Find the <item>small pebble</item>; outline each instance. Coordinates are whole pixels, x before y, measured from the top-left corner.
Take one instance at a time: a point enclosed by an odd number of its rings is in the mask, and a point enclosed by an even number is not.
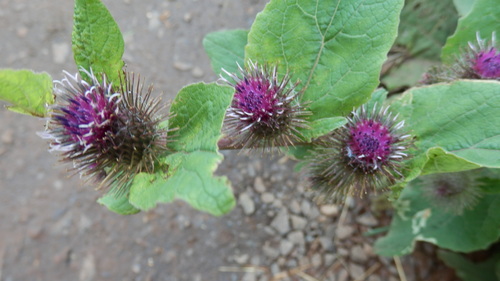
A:
[[[290,230],[289,216],[286,208],[282,208],[277,215],[273,220],[270,225],[275,228],[281,235],[288,233]]]
[[[341,240],[345,239],[349,237],[353,234],[354,230],[355,229],[351,226],[347,225],[339,225],[337,229],[336,230],[336,237]]]
[[[174,62],[174,64],[173,65],[176,70],[183,71],[187,71],[192,69],[192,65],[188,63],[182,62]]]
[[[337,205],[322,205],[320,208],[320,212],[324,215],[330,217],[334,217],[338,215],[339,211],[339,209]]]
[[[261,177],[256,177],[254,181],[254,189],[259,193],[264,193],[266,190],[266,188]]]
[[[246,215],[250,215],[254,213],[255,211],[255,205],[249,194],[245,192],[239,195],[239,203],[242,207],[243,211],[245,214]]]
[[[204,76],[204,71],[199,67],[197,66],[192,69],[191,74],[194,78],[200,78]]]
[[[273,194],[268,192],[263,192],[261,196],[261,200],[262,202],[267,204],[272,203],[275,199],[275,198]]]

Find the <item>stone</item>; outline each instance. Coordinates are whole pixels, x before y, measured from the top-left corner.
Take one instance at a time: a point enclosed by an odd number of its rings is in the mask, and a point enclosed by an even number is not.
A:
[[[346,270],[342,268],[343,269],[340,269],[337,275],[337,279],[335,280],[340,281],[347,281],[349,276],[349,274]]]
[[[248,272],[244,274],[241,280],[244,281],[257,281],[257,277],[255,272]]]
[[[294,244],[299,246],[300,247],[304,247],[305,245],[305,240],[304,233],[300,231],[294,231],[290,233],[289,233],[287,237],[289,241],[290,241]]]
[[[362,215],[357,217],[356,220],[358,223],[367,226],[375,226],[379,223],[378,222],[374,216],[370,213],[366,213]]]
[[[304,230],[307,225],[307,220],[304,218],[299,216],[293,215],[290,216],[291,222],[293,229],[298,230]]]
[[[79,274],[79,280],[82,281],[89,281],[94,280],[96,273],[96,267],[95,260],[94,256],[90,253],[88,253],[83,260],[81,268]]]
[[[301,210],[304,215],[308,217],[310,217],[311,213],[312,213],[311,208],[311,203],[309,201],[305,200],[304,199],[301,203]]]
[[[367,261],[368,259],[368,255],[360,245],[355,245],[357,246],[352,247],[350,251],[350,256],[352,260],[356,262],[363,263]]]
[[[359,265],[354,263],[350,263],[349,266],[349,271],[350,275],[354,280],[358,280],[359,279],[363,276],[365,271],[363,267]]]
[[[294,246],[294,244],[288,240],[281,240],[280,243],[280,252],[282,256],[285,256],[289,254],[292,250]]]
[[[323,249],[323,250],[328,251],[332,251],[334,247],[333,248],[333,243],[332,238],[324,236],[320,237],[319,236],[319,241]]]
[[[263,193],[266,192],[266,187],[263,182],[263,179],[259,176],[255,178],[254,183],[254,187],[255,191],[259,193]]]
[[[293,213],[298,215],[299,214],[301,213],[301,207],[298,201],[296,200],[291,200],[288,206],[289,210]]]
[[[333,265],[334,262],[336,258],[336,256],[332,254],[325,254],[323,258],[325,266],[329,267],[329,266]]]
[[[355,229],[351,226],[347,225],[339,225],[336,230],[336,237],[340,240],[342,240],[349,237],[353,234],[354,230]]]
[[[173,65],[176,70],[183,71],[187,71],[191,70],[193,66],[191,64],[184,62],[177,61],[176,63],[175,61]]]
[[[199,67],[197,66],[192,69],[191,74],[194,78],[200,78],[204,76],[204,71]]]
[[[241,255],[235,255],[233,258],[236,262],[237,263],[241,265],[245,264],[247,263],[249,259],[249,255],[247,254],[243,254]]]
[[[248,193],[244,192],[245,193],[240,194],[239,199],[239,203],[241,206],[245,215],[250,215],[254,213],[255,211],[255,205],[252,199]]]
[[[283,235],[289,232],[290,230],[289,216],[286,208],[282,208],[276,216],[271,223],[271,226],[276,229],[279,233]]]
[[[261,194],[261,200],[262,202],[267,204],[271,203],[275,200],[275,196],[271,193],[267,192],[265,192]]]
[[[321,255],[319,253],[315,253],[311,258],[311,263],[313,267],[313,268],[317,268],[321,267],[322,263],[323,263]]]
[[[330,204],[328,205],[322,205],[320,208],[320,210],[321,214],[322,214],[329,217],[336,217],[339,213],[339,207],[336,205]]]
[[[276,249],[272,247],[271,246],[267,241],[262,248],[264,255],[271,259],[276,259],[280,254],[280,252]]]

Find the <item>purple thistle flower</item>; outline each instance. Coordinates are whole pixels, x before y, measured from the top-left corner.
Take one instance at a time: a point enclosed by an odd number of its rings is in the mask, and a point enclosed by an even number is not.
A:
[[[226,72],[234,81],[234,83],[222,78],[221,80],[235,88],[235,93],[231,107],[227,110],[225,124],[225,133],[231,138],[233,146],[241,146],[245,148],[262,148],[262,150],[270,150],[275,147],[292,145],[300,139],[301,134],[297,128],[308,128],[305,117],[311,113],[302,107],[297,99],[298,93],[294,91],[297,84],[289,86],[290,78],[287,73],[280,81],[277,72],[277,66],[270,71],[267,66],[261,67],[249,60],[248,67],[244,69],[239,67],[241,78],[237,75]]]
[[[313,187],[325,193],[326,197],[335,201],[344,199],[346,196],[355,194],[362,195],[369,189],[385,188],[395,183],[397,178],[402,178],[401,167],[401,162],[409,157],[407,150],[411,143],[410,135],[402,132],[404,121],[397,122],[397,117],[388,112],[388,107],[382,108],[378,113],[375,106],[370,112],[363,107],[353,112],[346,125],[336,130],[322,140],[322,147],[316,149],[310,160],[311,179]]]
[[[49,118],[46,131],[39,135],[50,140],[50,151],[61,151],[63,160],[72,162],[75,170],[83,177],[100,182],[99,187],[108,187],[114,192],[127,192],[135,174],[142,172],[154,173],[156,159],[161,153],[166,152],[167,130],[159,124],[166,120],[166,116],[159,113],[164,107],[160,107],[158,99],[151,99],[152,87],[143,95],[143,89],[140,79],[135,80],[134,75],[128,75],[119,87],[114,87],[106,81],[106,77],[102,75],[102,84],[92,72],[84,71],[90,79],[90,83],[79,78],[77,73],[74,77],[65,71],[66,77],[60,81],[54,81],[55,87],[56,103],[49,108]]]
[[[477,170],[475,171],[449,173],[444,173],[428,175],[421,177],[423,194],[434,207],[455,215],[461,215],[467,209],[471,209],[478,203],[482,193],[477,180]]]
[[[480,37],[479,33],[476,33],[476,43],[469,42],[469,49],[462,51],[462,54],[456,58],[456,62],[451,65],[443,65],[431,68],[424,76],[420,84],[430,84],[442,82],[448,82],[460,79],[500,79],[500,54],[498,50],[495,46],[496,42],[496,37],[494,31],[492,34],[492,39],[489,41]]]
[[[497,48],[491,47],[488,52],[483,50],[479,51],[471,61],[472,65],[472,69],[476,72],[476,74],[482,78],[489,79],[500,79],[500,53],[498,53]]]

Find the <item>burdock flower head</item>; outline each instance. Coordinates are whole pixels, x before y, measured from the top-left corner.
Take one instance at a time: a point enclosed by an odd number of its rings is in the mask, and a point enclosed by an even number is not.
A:
[[[476,175],[477,171],[472,172],[464,172],[446,173],[427,175],[422,177],[422,186],[423,194],[434,207],[449,213],[456,215],[461,215],[467,209],[471,209],[479,202],[482,192]]]
[[[492,34],[492,39],[489,43],[487,40],[480,38],[479,33],[477,33],[477,46],[469,42],[469,46],[471,50],[470,55],[469,53],[470,66],[474,72],[479,78],[488,79],[500,79],[500,55],[499,51],[495,47],[496,39],[495,33]]]
[[[456,58],[456,62],[451,65],[445,65],[433,68],[425,74],[423,79],[422,84],[429,84],[441,82],[447,82],[459,79],[500,79],[500,51],[495,47],[496,43],[496,37],[494,32],[491,39],[492,40],[482,39],[478,32],[476,35],[476,43],[468,42],[468,49],[462,51],[462,54]]]
[[[262,150],[269,150],[274,147],[293,145],[295,141],[299,140],[300,133],[297,128],[307,128],[305,117],[310,114],[299,102],[297,97],[299,93],[294,90],[297,85],[289,85],[290,79],[288,74],[279,80],[276,66],[271,69],[267,66],[261,66],[250,61],[245,69],[239,67],[240,76],[226,72],[234,81],[229,81],[224,78],[220,79],[235,88],[235,94],[231,105],[226,114],[225,125],[225,133],[232,141],[232,145],[244,148],[262,148]]]
[[[403,131],[404,121],[397,122],[397,117],[388,112],[388,107],[382,108],[378,111],[376,106],[371,110],[367,110],[363,105],[360,109],[353,111],[346,125],[336,130],[324,139],[321,147],[317,149],[311,158],[310,162],[311,178],[313,186],[323,192],[325,197],[336,201],[344,199],[347,195],[363,195],[367,189],[374,189],[387,187],[395,183],[397,178],[401,178],[401,162],[408,157],[408,148],[411,144],[411,136]]]
[[[140,79],[136,80],[133,74],[126,74],[121,86],[115,87],[106,81],[106,77],[102,75],[102,82],[91,72],[83,70],[89,78],[88,82],[82,79],[77,74],[73,76],[65,72],[66,77],[60,81],[55,81],[55,87],[56,103],[49,108],[49,118],[46,130],[41,136],[50,140],[51,151],[58,151],[62,153],[62,159],[73,163],[74,168],[81,176],[99,182],[99,187],[106,187],[115,192],[127,192],[134,175],[140,172],[153,172],[155,168],[155,161],[157,156],[166,151],[167,131],[159,124],[167,118],[159,112],[162,108],[159,99],[151,99],[152,86],[144,93]]]

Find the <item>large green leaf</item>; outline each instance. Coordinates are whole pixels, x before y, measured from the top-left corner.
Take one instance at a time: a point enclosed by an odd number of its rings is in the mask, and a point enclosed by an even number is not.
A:
[[[476,1],[477,0],[453,0],[455,7],[461,17],[465,16],[466,15],[471,11],[473,6]]]
[[[203,40],[203,45],[211,61],[211,65],[214,72],[219,75],[228,76],[221,70],[224,69],[230,73],[238,73],[238,63],[242,68],[244,65],[244,48],[247,43],[248,30],[236,30],[231,30],[214,32],[207,34]]]
[[[7,107],[9,110],[20,113],[34,116],[43,117],[46,113],[46,105],[50,105],[55,101],[52,92],[53,85],[51,76],[46,73],[35,73],[30,70],[12,70],[6,69],[4,70],[0,70],[0,99],[8,102],[13,105]]]
[[[428,200],[422,193],[422,181],[418,179],[411,182],[403,191],[398,200],[397,206],[405,206],[409,208],[400,207],[391,224],[389,233],[384,237],[378,240],[375,245],[375,251],[379,254],[385,256],[404,255],[411,252],[416,241],[425,241],[435,244],[442,248],[463,252],[468,252],[487,248],[492,243],[500,238],[500,213],[497,209],[500,203],[500,194],[485,194],[477,205],[471,210],[465,210],[463,214],[459,216],[444,212],[442,209],[431,206]]]
[[[476,0],[470,12],[464,17],[459,20],[456,31],[453,36],[449,37],[442,51],[441,57],[443,62],[447,63],[451,63],[463,48],[468,48],[467,46],[468,42],[476,43],[476,33],[479,32],[482,38],[490,39],[492,35],[492,32],[498,32],[500,29],[500,11],[497,0]]]
[[[124,50],[124,43],[122,35],[118,26],[104,4],[99,0],[75,0],[74,17],[74,23],[72,37],[72,47],[75,61],[78,66],[88,70],[92,69],[93,73],[105,73],[108,79],[115,84],[119,84],[120,80],[121,71],[124,65],[122,58]],[[82,77],[86,77],[85,72],[81,72]]]
[[[401,13],[401,23],[399,27],[399,33],[395,43],[405,46],[411,56],[417,56],[429,59],[438,59],[441,52],[441,48],[445,43],[447,37],[453,33],[456,27],[458,18],[457,12],[453,7],[453,0],[442,0],[438,1],[430,0],[406,0],[405,5]]]
[[[498,266],[500,263],[500,254],[498,253],[494,254],[485,261],[477,263],[472,262],[460,254],[447,251],[440,250],[438,253],[438,257],[455,270],[457,276],[458,276],[464,281],[496,281],[500,280],[500,275],[498,271]]]
[[[134,214],[140,212],[140,210],[131,205],[127,196],[127,194],[122,194],[118,195],[118,194],[113,192],[105,195],[97,200],[100,204],[107,206],[106,207],[110,210],[118,214],[125,215],[129,215]]]
[[[303,101],[310,101],[311,121],[324,118],[345,115],[355,107],[367,101],[377,85],[381,67],[396,36],[400,10],[404,0],[368,0],[364,1],[354,0],[315,1],[305,0],[273,0],[265,7],[264,11],[258,14],[248,36],[248,43],[245,49],[245,58],[264,63],[279,64],[279,71],[283,73],[289,71],[292,76],[292,81],[301,80],[300,86],[306,89],[303,96]]]
[[[154,207],[158,203],[170,202],[177,198],[188,202],[192,207],[216,215],[221,215],[230,211],[236,204],[227,177],[214,177],[213,173],[223,158],[218,152],[217,143],[221,136],[221,129],[226,110],[230,104],[234,92],[234,88],[210,84],[198,83],[183,88],[176,97],[171,107],[172,118],[169,123],[169,128],[178,128],[174,140],[169,146],[174,152],[162,160],[168,167],[168,172],[152,174],[141,173],[135,177],[130,191],[129,200],[132,205],[142,210],[147,210]]]
[[[450,172],[484,167],[499,168],[500,164],[500,106],[500,83],[493,81],[464,80],[448,84],[440,84],[412,89],[403,94],[401,98],[392,104],[392,107],[406,118],[406,125],[417,138],[415,164],[424,169],[423,173]],[[424,154],[428,158],[423,162],[421,161]]]

